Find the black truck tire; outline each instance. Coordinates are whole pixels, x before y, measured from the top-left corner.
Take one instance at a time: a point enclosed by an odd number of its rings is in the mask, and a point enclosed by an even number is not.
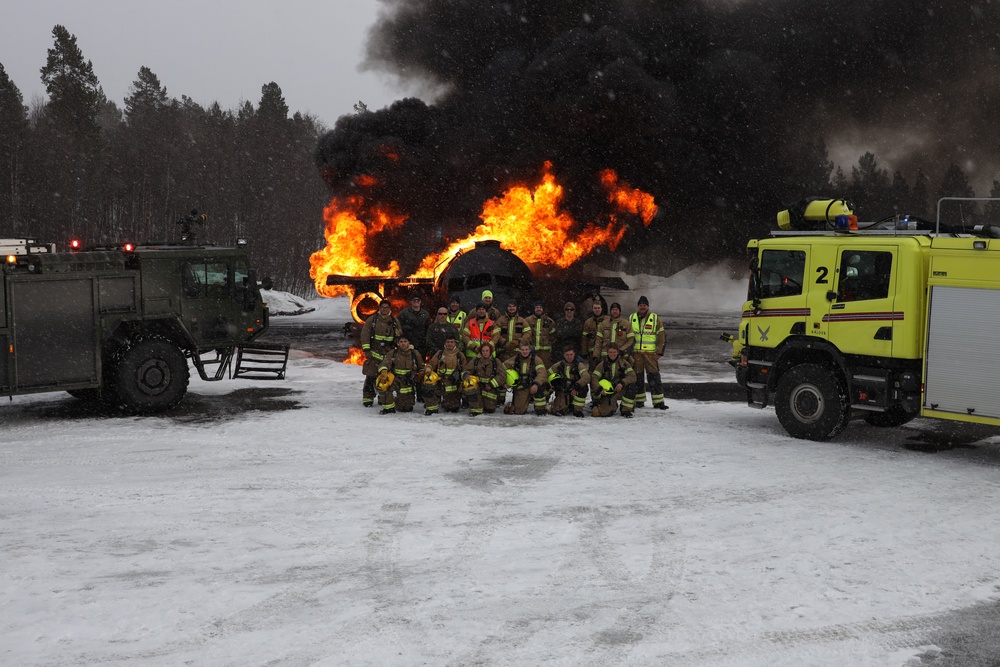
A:
[[[841,384],[831,371],[822,366],[814,364],[803,364],[787,371],[778,382],[775,401],[775,408],[778,419],[789,434],[797,438],[819,441],[829,440],[845,429],[850,417],[850,409],[846,394]]]
[[[900,426],[907,423],[919,415],[915,412],[907,412],[897,405],[883,412],[874,412],[868,413],[863,417],[864,421],[873,426],[890,428]]]
[[[116,354],[111,376],[113,383],[112,387],[118,406],[128,413],[143,414],[165,411],[177,405],[185,394],[189,380],[189,370],[187,361],[182,352],[171,342],[162,338],[151,337],[139,339],[124,347]]]

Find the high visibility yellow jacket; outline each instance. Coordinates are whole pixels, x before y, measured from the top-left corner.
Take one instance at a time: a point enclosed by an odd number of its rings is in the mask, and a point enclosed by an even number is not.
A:
[[[640,318],[639,313],[633,313],[630,317],[631,330],[634,339],[633,352],[638,353],[654,353],[662,356],[665,344],[665,331],[662,323],[655,313],[649,311],[645,318]]]

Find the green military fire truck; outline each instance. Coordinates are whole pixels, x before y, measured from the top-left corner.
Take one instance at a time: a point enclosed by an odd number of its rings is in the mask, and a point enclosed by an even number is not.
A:
[[[213,381],[231,377],[278,380],[284,376],[288,346],[254,343],[268,327],[268,313],[244,246],[222,247],[190,243],[88,248],[75,247],[59,252],[55,245],[22,238],[0,240],[0,396],[65,390],[78,398],[103,402],[134,414],[158,412],[175,407],[187,391],[190,361],[203,380]]]

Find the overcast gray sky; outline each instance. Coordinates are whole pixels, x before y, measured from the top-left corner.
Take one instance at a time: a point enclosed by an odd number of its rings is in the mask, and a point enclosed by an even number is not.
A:
[[[331,128],[338,116],[353,112],[353,104],[362,99],[373,111],[409,94],[392,80],[372,72],[359,72],[365,38],[379,11],[378,0],[168,0],[11,0],[0,14],[0,61],[30,107],[34,97],[46,98],[39,72],[53,43],[52,26],[62,23],[75,37],[85,57],[90,60],[106,95],[120,106],[141,65],[151,68],[172,97],[188,96],[203,106],[218,101],[223,108],[235,108],[243,99],[258,103],[262,86],[272,80],[279,84],[291,111],[310,112]]]

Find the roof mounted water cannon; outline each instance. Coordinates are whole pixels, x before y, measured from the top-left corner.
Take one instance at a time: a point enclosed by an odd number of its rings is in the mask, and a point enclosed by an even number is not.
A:
[[[177,225],[181,226],[181,238],[183,242],[191,245],[195,245],[196,236],[195,225],[204,225],[208,218],[207,214],[199,213],[198,209],[193,209],[189,214],[177,221]]]
[[[832,199],[806,198],[785,210],[781,211],[777,214],[778,227],[783,230],[790,231],[857,230],[857,217],[853,213],[853,205],[845,199]]]

